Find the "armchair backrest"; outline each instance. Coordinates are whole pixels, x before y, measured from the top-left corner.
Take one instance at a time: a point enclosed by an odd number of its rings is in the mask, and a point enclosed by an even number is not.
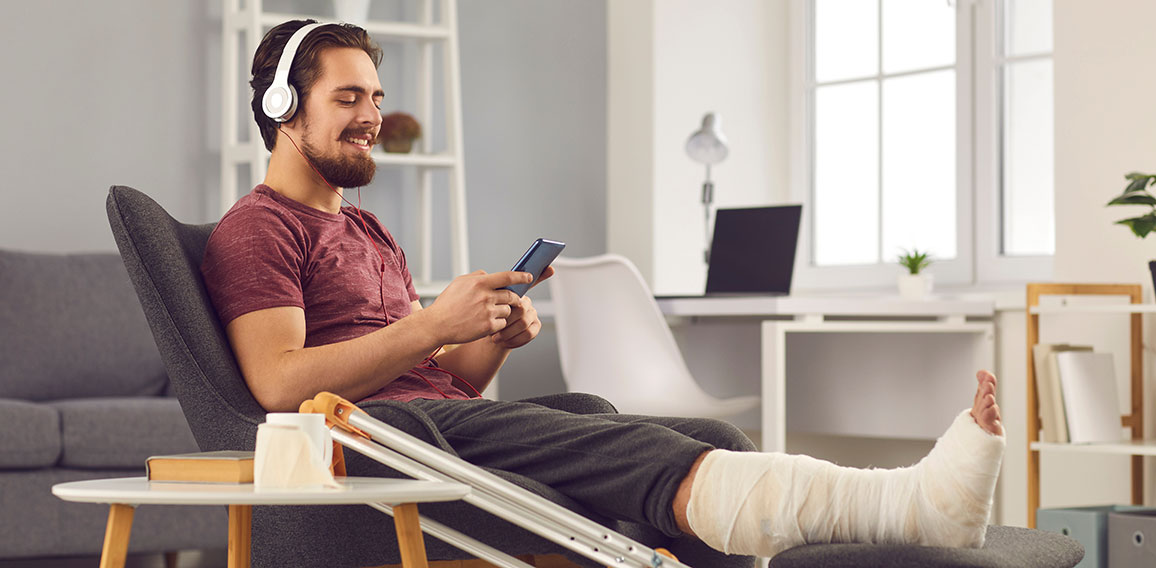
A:
[[[257,403],[246,385],[205,288],[199,268],[209,236],[215,224],[191,225],[177,221],[147,195],[129,187],[112,186],[106,204],[108,218],[123,260],[133,283],[176,394],[198,444],[203,451],[226,449],[253,450],[257,425],[264,419],[265,410]]]

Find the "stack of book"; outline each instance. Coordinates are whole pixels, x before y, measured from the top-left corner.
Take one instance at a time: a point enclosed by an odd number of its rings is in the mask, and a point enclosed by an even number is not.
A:
[[[1036,344],[1033,349],[1036,386],[1041,422],[1041,441],[1060,443],[1116,442],[1122,440],[1121,419],[1112,354],[1095,353],[1090,346],[1059,344]]]

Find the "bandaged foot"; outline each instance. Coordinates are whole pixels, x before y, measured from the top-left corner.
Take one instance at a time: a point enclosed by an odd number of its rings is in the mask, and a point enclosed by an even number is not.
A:
[[[727,553],[770,557],[786,549],[806,543],[852,542],[961,547],[982,547],[1005,443],[1001,427],[993,433],[978,424],[970,409],[959,414],[928,456],[912,467],[888,470],[846,468],[806,456],[770,453],[711,451],[702,462],[693,481],[687,515],[689,526],[706,544]]]

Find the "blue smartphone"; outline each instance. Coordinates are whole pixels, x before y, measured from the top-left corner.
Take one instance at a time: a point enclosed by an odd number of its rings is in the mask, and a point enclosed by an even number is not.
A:
[[[538,238],[515,264],[511,270],[518,272],[530,272],[534,277],[533,282],[526,284],[518,284],[502,288],[513,291],[521,298],[540,278],[542,273],[553,261],[565,247],[565,243],[546,239]]]

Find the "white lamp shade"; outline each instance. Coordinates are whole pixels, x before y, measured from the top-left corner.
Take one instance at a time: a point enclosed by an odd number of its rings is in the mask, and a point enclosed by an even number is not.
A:
[[[720,121],[715,113],[707,113],[703,119],[701,128],[690,136],[686,144],[686,151],[689,157],[697,162],[707,165],[717,164],[725,159],[728,154],[727,140],[721,131]]]

